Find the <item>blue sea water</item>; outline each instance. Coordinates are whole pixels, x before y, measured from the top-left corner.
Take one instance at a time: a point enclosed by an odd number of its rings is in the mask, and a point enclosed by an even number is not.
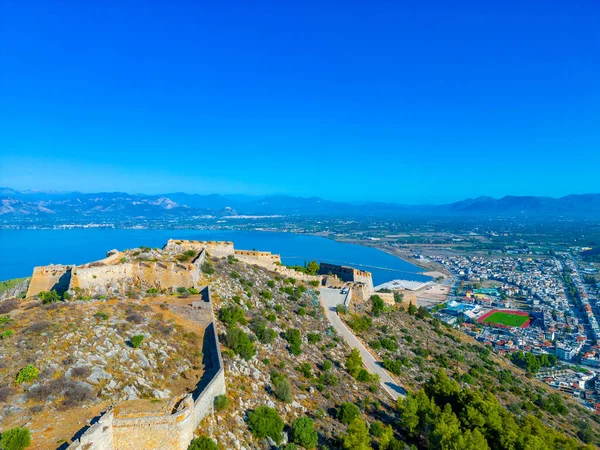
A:
[[[372,272],[375,285],[396,279],[403,279],[419,281],[429,281],[429,277],[420,274],[423,269],[377,249],[353,244],[341,243],[321,237],[280,232],[202,230],[171,230],[85,229],[68,229],[66,230],[0,230],[0,280],[30,276],[34,266],[52,264],[81,264],[103,258],[107,251],[115,248],[120,250],[142,246],[155,247],[162,247],[168,239],[222,240],[233,241],[236,249],[256,249],[280,254],[285,265],[303,265],[305,261],[315,261],[347,265]]]

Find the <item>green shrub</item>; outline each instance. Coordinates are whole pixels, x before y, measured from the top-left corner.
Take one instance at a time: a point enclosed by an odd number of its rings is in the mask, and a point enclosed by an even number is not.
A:
[[[367,331],[371,328],[372,324],[372,319],[365,315],[359,315],[353,314],[347,322],[350,327],[355,331],[360,333]]]
[[[0,336],[3,339],[5,339],[9,337],[14,335],[14,331],[11,329],[7,330],[6,330],[1,333]]]
[[[325,360],[322,365],[322,370],[325,371],[330,371],[333,366],[332,362],[329,360]]]
[[[60,297],[56,291],[52,290],[50,291],[43,291],[38,294],[43,304],[55,303],[56,302],[60,300]]]
[[[211,262],[210,261],[206,261],[202,264],[201,269],[205,274],[206,274],[210,275],[215,273],[215,270]]]
[[[245,312],[241,307],[236,305],[231,306],[223,307],[219,312],[218,316],[221,321],[230,326],[234,325],[238,323],[245,324]]]
[[[157,295],[159,292],[158,288],[154,287],[151,288],[147,290],[147,292],[150,295]]]
[[[301,350],[301,334],[299,330],[291,328],[283,333],[283,337],[289,344],[289,349],[292,354],[296,356],[300,355],[302,351]]]
[[[144,335],[133,335],[130,341],[132,346],[135,348],[139,348],[141,345],[144,339]]]
[[[308,417],[300,417],[292,422],[290,429],[290,440],[308,450],[316,447],[318,440],[318,435],[314,428],[314,421]]]
[[[218,450],[218,447],[213,440],[206,436],[201,436],[193,440],[189,445],[188,450]]]
[[[94,318],[95,317],[102,320],[108,320],[109,316],[107,313],[103,312],[98,312],[94,314]]]
[[[311,280],[309,283],[310,285],[314,287],[318,287],[319,285],[319,281],[317,280]]]
[[[193,295],[195,295],[199,294],[199,290],[193,287],[189,287],[191,288],[188,288],[188,292]]]
[[[392,351],[396,350],[398,349],[398,345],[393,339],[389,338],[382,338],[380,341],[382,347],[387,350]]]
[[[297,312],[298,315],[303,317],[304,316],[306,315],[306,309],[304,307],[300,307]]]
[[[384,359],[383,364],[384,368],[389,371],[395,375],[400,375],[402,372],[402,368],[403,364],[401,360],[398,360]]]
[[[273,280],[269,280],[268,279],[267,284],[270,288],[274,288],[275,286],[275,282]]]
[[[356,379],[361,382],[370,382],[372,379],[371,375],[366,369],[362,368],[361,368],[357,375]]]
[[[219,395],[215,397],[214,402],[214,407],[216,411],[221,411],[226,409],[229,405],[229,400],[227,396],[223,394],[224,395]]]
[[[227,329],[227,333],[224,338],[224,344],[247,361],[251,359],[256,355],[256,350],[252,341],[248,335],[241,329],[235,326],[231,326]]]
[[[30,364],[28,364],[25,368],[21,369],[17,375],[16,379],[16,383],[20,384],[33,381],[38,378],[39,372],[37,368]]]
[[[285,376],[277,372],[272,372],[271,375],[272,391],[274,396],[281,401],[287,403],[291,403],[293,399],[290,382]]]
[[[9,323],[11,320],[10,316],[6,315],[4,316],[0,316],[0,325],[3,325]]]
[[[31,445],[31,438],[29,429],[20,427],[16,427],[3,432],[0,438],[0,450],[22,450]]]
[[[272,294],[270,291],[264,290],[260,292],[260,295],[263,299],[268,300],[272,299]]]
[[[309,344],[315,344],[321,341],[322,339],[321,335],[318,333],[308,333],[307,335],[307,339]]]
[[[358,407],[352,403],[347,402],[340,405],[337,413],[337,417],[340,422],[348,426],[352,421],[360,416],[360,412]]]
[[[380,296],[376,295],[372,295],[370,299],[372,303],[372,309],[371,311],[374,316],[377,317],[384,311],[385,304],[384,303]]]
[[[260,438],[271,437],[278,444],[282,438],[282,433],[284,426],[284,422],[275,409],[265,406],[261,406],[248,413],[248,425],[250,430],[256,437]]]
[[[311,365],[307,362],[304,362],[297,366],[296,365],[296,370],[303,374],[305,378],[311,378],[312,376],[312,369]]]

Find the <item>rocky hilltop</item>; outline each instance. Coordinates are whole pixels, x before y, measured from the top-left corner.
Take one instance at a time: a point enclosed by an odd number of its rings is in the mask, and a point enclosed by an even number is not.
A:
[[[331,325],[320,303],[320,278],[281,267],[279,257],[266,252],[235,250],[232,243],[170,241],[161,249],[142,248],[110,252],[105,260],[80,266],[53,266],[35,269],[26,298],[6,300],[0,322],[0,430],[26,426],[32,433],[32,449],[185,449],[189,448],[224,449],[358,449],[453,448],[562,449],[593,448],[600,432],[597,417],[538,382],[465,335],[434,320],[425,311],[388,305],[378,299],[339,308],[340,316],[409,395],[394,400],[362,363],[360,353],[353,351]]]

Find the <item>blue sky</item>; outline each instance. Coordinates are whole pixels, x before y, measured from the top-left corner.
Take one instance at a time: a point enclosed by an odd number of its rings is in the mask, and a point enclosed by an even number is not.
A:
[[[60,1],[5,0],[0,8],[0,185],[18,188],[94,191],[231,193],[313,195],[340,200],[381,200],[407,203],[442,202],[483,195],[565,195],[571,193],[600,192],[597,170],[600,164],[600,4],[596,1],[358,1],[320,2]]]

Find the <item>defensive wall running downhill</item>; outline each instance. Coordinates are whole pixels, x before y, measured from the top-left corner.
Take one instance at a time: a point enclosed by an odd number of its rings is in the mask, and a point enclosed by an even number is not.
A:
[[[165,289],[190,286],[199,287],[202,279],[202,266],[209,257],[223,258],[234,257],[245,263],[263,267],[280,275],[306,281],[324,281],[324,275],[333,274],[338,278],[352,284],[344,303],[353,298],[360,300],[368,299],[373,290],[371,274],[354,268],[322,263],[320,275],[310,275],[299,272],[282,265],[280,256],[269,252],[235,250],[232,242],[169,240],[162,249],[172,256],[190,250],[197,252],[197,256],[190,262],[183,263],[170,261],[142,260],[129,261],[122,258],[127,255],[112,249],[105,259],[80,266],[56,265],[35,268],[27,293],[29,297],[54,289],[60,292],[79,289],[94,294],[111,294],[125,292],[133,287],[140,288],[143,292],[150,287]],[[203,343],[203,358],[204,372],[194,392],[174,398],[169,402],[152,402],[148,400],[137,400],[121,402],[111,407],[77,434],[70,445],[63,444],[59,449],[78,450],[186,450],[201,420],[212,412],[215,397],[225,393],[224,367],[219,346],[210,287],[205,287],[205,302],[193,302],[189,305],[168,305],[173,312],[184,315],[205,328]]]
[[[225,393],[224,366],[219,346],[215,323],[213,305],[209,288],[207,286],[208,302],[212,316],[212,320],[205,329],[203,345],[204,365],[204,373],[194,392],[171,400],[167,407],[159,411],[147,411],[127,412],[127,402],[115,405],[108,410],[77,439],[66,448],[70,450],[85,450],[89,449],[100,450],[183,450],[187,449],[201,420],[212,412],[215,397]],[[195,301],[191,307],[197,307]]]

